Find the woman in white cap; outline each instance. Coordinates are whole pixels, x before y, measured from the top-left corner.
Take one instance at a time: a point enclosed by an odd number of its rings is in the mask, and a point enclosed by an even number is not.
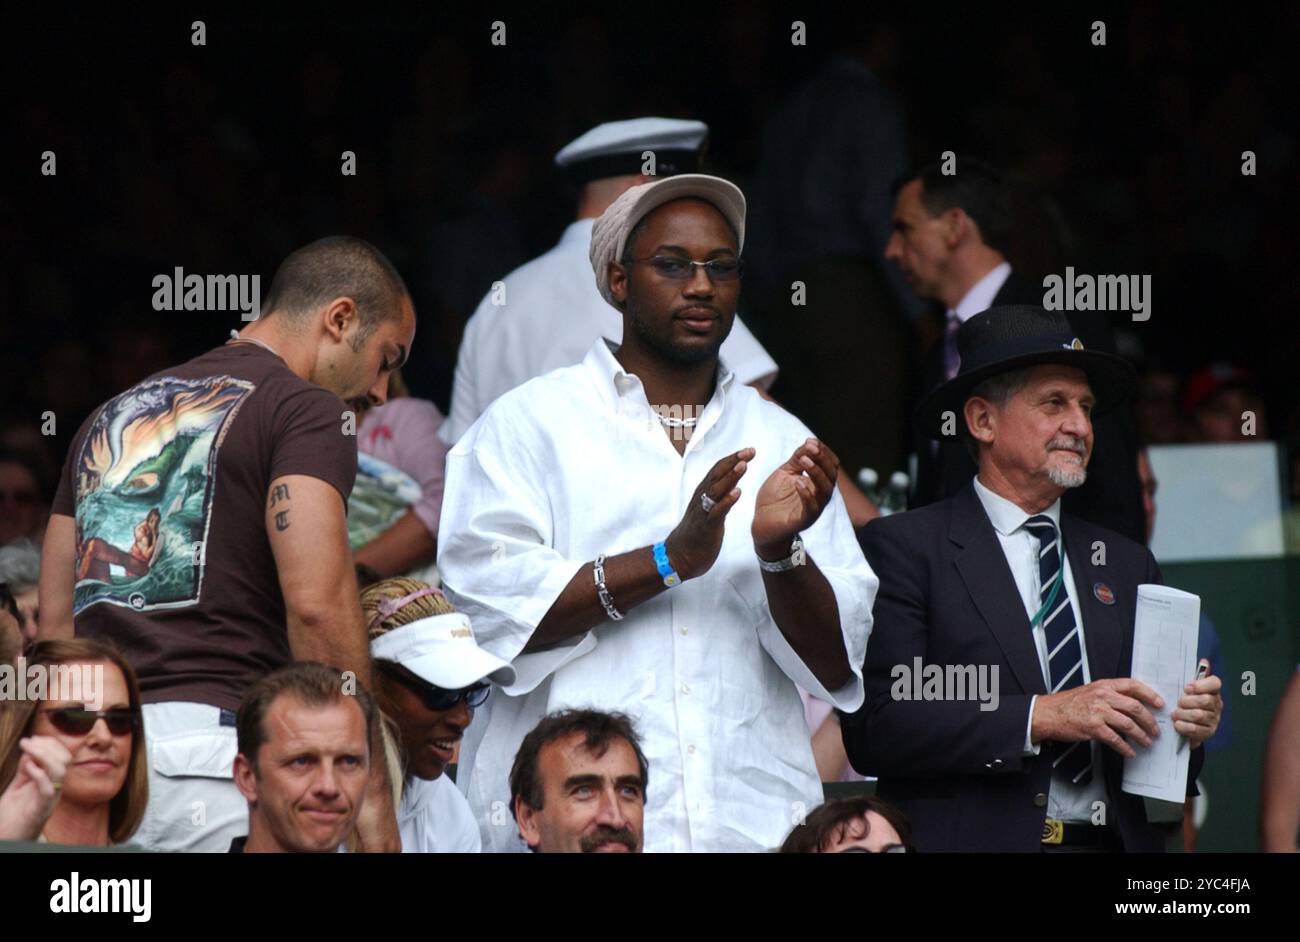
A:
[[[361,595],[375,668],[376,694],[387,725],[397,740],[402,775],[392,777],[402,782],[398,821],[403,852],[480,852],[481,839],[477,824],[464,797],[444,773],[476,708],[486,700],[492,683],[508,685],[515,681],[514,668],[476,645],[468,617],[457,612],[440,591],[419,580],[398,577],[372,584]]]

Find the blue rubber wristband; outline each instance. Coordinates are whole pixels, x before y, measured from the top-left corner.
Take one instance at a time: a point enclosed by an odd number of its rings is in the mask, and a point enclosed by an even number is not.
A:
[[[681,580],[679,576],[672,568],[667,555],[666,546],[664,540],[653,545],[653,554],[659,573],[663,578],[664,585],[671,587],[680,584]]]

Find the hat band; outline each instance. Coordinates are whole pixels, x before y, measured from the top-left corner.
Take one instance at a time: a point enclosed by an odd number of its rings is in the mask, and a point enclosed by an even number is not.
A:
[[[1084,352],[1084,347],[1077,337],[1064,333],[1049,333],[1017,338],[978,348],[961,358],[958,376],[968,374],[1000,362],[1028,356],[1059,352]]]

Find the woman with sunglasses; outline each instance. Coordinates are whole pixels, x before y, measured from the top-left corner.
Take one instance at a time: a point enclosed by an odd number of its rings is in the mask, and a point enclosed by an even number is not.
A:
[[[18,774],[20,764],[30,751],[20,744],[35,737],[48,737],[60,743],[70,754],[56,804],[40,832],[39,841],[84,846],[105,846],[125,843],[139,827],[147,802],[148,767],[145,755],[145,741],[140,724],[141,697],[133,669],[116,650],[99,642],[83,638],[37,642],[27,654],[27,677],[37,668],[47,676],[46,699],[8,701],[0,711],[0,791],[5,791]],[[94,699],[57,699],[77,692]],[[80,691],[70,681],[75,670]]]
[[[390,776],[402,783],[398,819],[403,852],[480,852],[481,840],[477,824],[464,797],[444,774],[475,711],[487,700],[492,683],[509,686],[516,678],[512,666],[476,645],[468,617],[457,612],[441,592],[426,583],[401,577],[379,581],[362,592],[361,603],[369,628],[370,647],[375,669],[376,695],[388,729],[396,741],[402,774]]]

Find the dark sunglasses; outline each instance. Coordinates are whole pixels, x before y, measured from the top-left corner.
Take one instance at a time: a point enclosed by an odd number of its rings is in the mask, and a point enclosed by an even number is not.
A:
[[[738,258],[728,258],[714,259],[704,262],[668,256],[655,256],[645,259],[631,259],[626,264],[648,264],[660,275],[671,280],[685,280],[694,276],[694,271],[697,266],[704,269],[712,282],[727,282],[737,280],[741,276],[743,268],[742,260]]]
[[[418,696],[426,707],[432,711],[443,712],[452,709],[463,699],[471,709],[481,706],[487,699],[492,686],[487,683],[480,683],[456,690],[449,690],[429,684],[399,665],[378,661],[379,668]]]
[[[38,711],[48,716],[51,722],[57,730],[67,735],[85,735],[91,731],[98,719],[103,718],[111,735],[123,736],[133,732],[137,728],[139,721],[139,714],[130,708],[120,708],[94,711],[82,708],[61,708]]]

